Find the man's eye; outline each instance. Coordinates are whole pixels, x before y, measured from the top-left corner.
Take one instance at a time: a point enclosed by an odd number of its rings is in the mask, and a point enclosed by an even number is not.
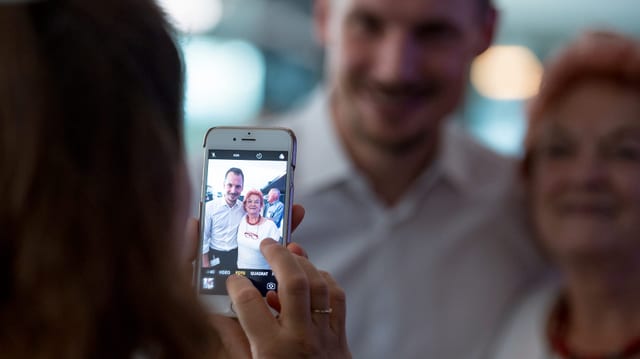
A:
[[[376,35],[382,32],[382,23],[378,19],[371,15],[367,14],[359,13],[361,14],[355,14],[350,18],[349,22],[349,26],[356,34],[363,35]]]
[[[458,33],[457,29],[447,23],[435,22],[436,23],[431,23],[420,26],[415,30],[415,35],[417,39],[423,42],[428,42],[444,40],[457,38]]]
[[[626,144],[621,144],[616,146],[610,151],[610,155],[615,158],[618,159],[632,161],[636,161],[640,160],[640,146],[636,145]]]

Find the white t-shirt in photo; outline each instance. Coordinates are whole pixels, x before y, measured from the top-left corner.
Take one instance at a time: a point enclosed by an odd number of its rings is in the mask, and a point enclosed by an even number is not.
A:
[[[267,220],[260,224],[252,225],[247,222],[246,215],[241,221],[237,231],[238,256],[237,267],[249,269],[270,269],[270,267],[260,251],[259,247],[262,240],[266,238],[271,238],[277,241],[280,239],[280,231],[272,220]]]

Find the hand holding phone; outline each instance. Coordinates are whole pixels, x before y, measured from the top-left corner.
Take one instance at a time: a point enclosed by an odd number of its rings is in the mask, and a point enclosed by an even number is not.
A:
[[[264,297],[267,292],[277,290],[277,281],[269,264],[260,251],[260,243],[265,238],[272,238],[284,246],[289,242],[291,209],[296,142],[291,130],[279,128],[217,127],[209,130],[204,141],[203,183],[200,214],[200,251],[198,256],[197,285],[199,296],[212,311],[231,316],[235,315],[225,285],[226,279],[233,274],[243,275],[251,281]]]
[[[278,275],[280,289],[277,294],[270,293],[281,309],[279,317],[273,316],[262,299],[260,294],[249,280],[242,276],[231,276],[227,281],[230,296],[236,304],[238,321],[226,317],[214,316],[213,322],[228,352],[233,358],[243,353],[248,357],[299,358],[350,358],[345,331],[345,294],[329,274],[318,270],[306,258],[294,253],[304,250],[299,247],[286,249],[272,241],[266,240],[261,243],[261,250]],[[250,347],[251,355],[247,355]]]

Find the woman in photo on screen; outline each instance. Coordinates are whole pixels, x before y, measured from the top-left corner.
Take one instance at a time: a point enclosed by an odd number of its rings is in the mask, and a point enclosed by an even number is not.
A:
[[[243,207],[246,213],[245,217],[239,222],[237,239],[238,245],[238,256],[237,267],[243,269],[270,269],[269,265],[260,251],[260,242],[267,237],[278,241],[280,238],[280,231],[274,222],[262,216],[264,205],[263,193],[256,189],[252,189],[246,193],[243,203]]]

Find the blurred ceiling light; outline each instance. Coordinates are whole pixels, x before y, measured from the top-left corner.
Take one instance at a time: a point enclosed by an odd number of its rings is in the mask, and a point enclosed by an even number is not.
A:
[[[528,48],[521,46],[493,46],[474,60],[471,69],[471,81],[473,85],[480,94],[488,98],[498,100],[523,100],[537,94],[543,72],[543,68],[539,60]]]
[[[223,7],[222,0],[157,0],[159,5],[166,11],[172,23],[180,32],[194,34],[203,33],[213,29],[221,20],[223,13]]]

